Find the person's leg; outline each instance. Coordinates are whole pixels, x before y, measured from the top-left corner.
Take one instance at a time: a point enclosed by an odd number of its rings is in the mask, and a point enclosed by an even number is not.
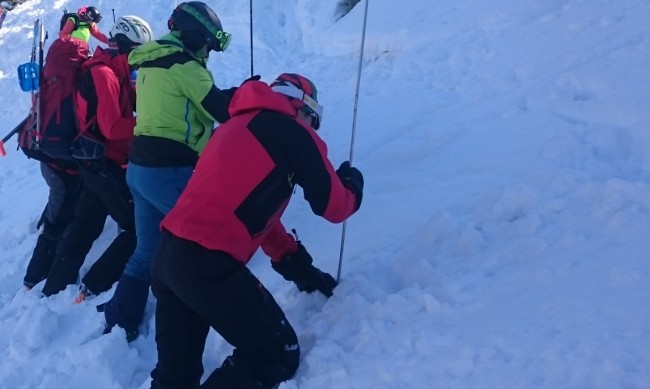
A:
[[[85,288],[84,294],[98,294],[111,288],[121,275],[128,258],[132,255],[136,245],[135,227],[133,205],[131,194],[126,184],[125,171],[118,165],[108,161],[102,174],[94,174],[92,178],[87,180],[92,191],[99,198],[111,217],[118,223],[121,231],[102,254],[95,262],[83,278],[82,282]]]
[[[76,207],[74,219],[67,228],[59,244],[56,257],[43,288],[43,295],[49,296],[55,294],[64,289],[66,285],[76,283],[79,274],[79,270],[92,246],[93,242],[101,235],[107,215],[107,211],[100,200],[83,185],[82,192]]]
[[[155,317],[156,333],[155,339],[157,344],[158,358],[156,366],[151,374],[152,379],[151,388],[160,389],[197,388],[203,373],[202,357],[209,328],[208,324],[182,301],[167,284],[167,279],[175,270],[173,263],[183,259],[184,255],[182,246],[174,243],[167,237],[162,239],[156,252],[152,265],[152,291],[157,300]]]
[[[143,317],[148,295],[151,262],[156,247],[160,239],[160,223],[163,218],[176,202],[192,173],[192,167],[164,167],[160,168],[144,167],[130,163],[127,169],[127,182],[134,197],[137,239],[136,249],[126,266],[117,286],[113,297],[106,304],[104,308],[107,330],[116,325],[122,327],[132,336],[137,334],[138,327]]]
[[[78,172],[72,173],[67,170],[50,166],[41,162],[41,172],[50,189],[47,206],[44,212],[44,220],[48,220],[55,225],[59,233],[62,234],[68,224],[73,220],[75,208],[81,192],[81,178]]]
[[[125,231],[121,231],[101,255],[93,264],[88,271],[82,278],[83,290],[84,295],[80,301],[91,295],[96,295],[110,289],[114,283],[118,280],[122,273],[127,260],[134,250],[136,243],[136,238],[132,233]]]
[[[136,250],[126,267],[124,273],[133,277],[148,281],[152,258],[160,238],[160,222],[176,203],[192,174],[193,168],[189,166],[185,167],[143,167],[136,164],[130,163],[127,172],[127,181],[134,198],[135,206],[137,241]]]
[[[296,335],[281,309],[271,295],[243,264],[222,252],[209,250],[195,243],[174,236],[168,233],[163,233],[164,246],[159,247],[159,251],[170,248],[178,254],[166,263],[165,281],[168,288],[181,300],[222,336],[229,343],[235,347],[234,354],[224,362],[223,366],[215,370],[201,387],[216,388],[221,387],[251,389],[269,388],[291,377],[297,370],[300,352]]]
[[[225,340],[235,347],[233,354],[226,359],[220,368],[216,369],[207,379],[202,388],[236,387],[241,388],[272,388],[280,382],[290,379],[298,368],[300,351],[296,334],[281,309],[271,295],[251,272],[245,267],[233,275],[212,287],[211,307],[195,308]]]
[[[49,188],[48,201],[42,215],[39,224],[43,224],[43,231],[39,236],[31,258],[29,262],[23,282],[25,286],[29,289],[47,277],[55,257],[58,242],[65,229],[72,219],[74,214],[74,210],[79,197],[80,189],[80,179],[77,173],[73,175],[61,170],[57,170],[41,162],[41,172]]]

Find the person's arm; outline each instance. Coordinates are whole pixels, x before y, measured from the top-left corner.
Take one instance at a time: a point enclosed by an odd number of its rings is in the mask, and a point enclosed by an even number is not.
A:
[[[101,32],[95,23],[92,23],[89,30],[91,35],[96,39],[103,43],[108,44],[109,39],[106,35]]]
[[[230,98],[215,86],[214,81],[210,72],[195,61],[185,64],[179,82],[179,86],[182,90],[183,94],[191,100],[197,108],[207,115],[213,120],[222,123],[229,119],[228,107],[230,103]]]
[[[73,31],[74,31],[75,25],[74,21],[70,17],[66,22],[64,26],[59,33],[59,38],[63,38],[67,36],[70,36]]]
[[[119,81],[108,67],[104,66],[99,66],[91,69],[93,80],[97,94],[97,123],[100,130],[105,137],[110,140],[127,139],[132,138],[136,120],[131,113],[123,117],[120,101],[120,86]]]
[[[295,182],[303,188],[304,197],[309,203],[313,212],[331,222],[339,223],[345,220],[355,212],[360,205],[362,184],[360,188],[352,188],[344,183],[333,167],[327,156],[327,146],[313,129],[301,126],[298,122],[294,122],[296,126],[292,126],[286,134],[291,138],[287,143],[290,147],[288,154],[291,159],[291,165],[294,169],[295,175]]]
[[[230,118],[228,108],[231,100],[229,96],[214,85],[213,85],[209,92],[201,102],[201,106],[217,121],[221,124]]]
[[[263,252],[274,262],[278,262],[286,255],[294,253],[297,251],[297,244],[293,236],[287,233],[285,228],[279,219],[278,219],[271,225],[265,235],[261,245]]]

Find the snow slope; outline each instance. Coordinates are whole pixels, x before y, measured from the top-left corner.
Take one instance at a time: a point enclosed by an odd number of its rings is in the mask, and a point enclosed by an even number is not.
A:
[[[279,301],[299,335],[304,354],[297,375],[280,388],[650,388],[650,262],[650,109],[650,3],[644,0],[451,1],[412,0],[407,2],[370,1],[352,162],[363,171],[366,183],[362,209],[347,224],[341,282],[332,298],[301,293],[274,273],[261,253],[250,266]],[[109,299],[112,291],[82,305],[73,305],[74,285],[54,297],[40,298],[38,287],[27,293],[20,284],[37,235],[35,228],[48,192],[34,161],[25,159],[11,140],[7,146],[9,155],[0,161],[0,345],[0,388],[145,388],[156,359],[153,319],[154,301],[149,304],[141,338],[128,345],[120,331],[100,337],[103,317],[95,311],[95,304]],[[312,0],[254,1],[254,72],[269,82],[282,71],[303,73],[316,83],[325,112],[321,135],[327,142],[335,165],[349,158],[364,1],[337,20],[337,2]],[[18,88],[15,68],[27,60],[33,18],[44,18],[52,37],[63,7],[76,10],[80,1],[29,0],[9,14],[0,33],[0,120],[6,133],[24,117],[30,98]],[[234,86],[250,75],[249,2],[211,1],[225,28],[235,36],[229,51],[213,55],[209,65],[220,87]],[[336,274],[342,229],[314,216],[298,192],[283,221],[297,230],[319,267]],[[96,1],[105,16],[100,28],[108,32],[112,14],[136,14],[148,20],[157,34],[162,35],[175,1]],[[231,348],[212,332],[203,358],[207,374],[229,354]],[[114,233],[111,222],[81,271],[85,271]]]

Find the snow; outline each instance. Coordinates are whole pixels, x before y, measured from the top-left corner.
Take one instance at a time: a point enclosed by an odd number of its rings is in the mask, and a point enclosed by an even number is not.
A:
[[[278,300],[299,335],[303,353],[298,374],[280,388],[650,388],[650,261],[650,109],[650,3],[644,0],[530,0],[452,1],[413,0],[406,2],[370,1],[352,162],[362,170],[366,181],[363,206],[347,223],[341,282],[332,298],[301,293],[271,270],[266,258],[259,253],[249,265]],[[6,145],[8,156],[0,160],[0,350],[0,388],[149,388],[149,373],[156,361],[152,298],[140,338],[128,345],[121,330],[101,337],[103,318],[94,305],[110,298],[112,290],[78,306],[72,303],[76,285],[50,298],[40,298],[40,285],[28,292],[22,288],[22,278],[37,236],[35,227],[48,193],[35,161],[24,158],[12,140]],[[321,131],[335,165],[349,158],[356,84],[365,1],[337,21],[337,1],[277,0],[254,2],[254,71],[267,81],[284,71],[303,73],[316,83],[325,112]],[[0,117],[6,134],[28,111],[29,95],[19,90],[15,68],[28,59],[33,18],[43,17],[53,40],[62,8],[77,9],[79,1],[30,0],[9,13],[0,34]],[[229,50],[212,56],[209,65],[219,87],[235,86],[250,75],[249,1],[211,2],[233,40]],[[319,267],[336,275],[341,241],[341,227],[315,217],[298,192],[283,220],[289,228],[296,228]],[[140,15],[162,36],[175,1],[96,1],[105,16],[100,27],[108,32],[112,13]],[[232,349],[212,331],[203,358],[208,375]],[[116,232],[111,221],[81,270],[85,272]]]

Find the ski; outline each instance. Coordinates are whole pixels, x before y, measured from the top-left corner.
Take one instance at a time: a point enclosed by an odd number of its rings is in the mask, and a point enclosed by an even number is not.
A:
[[[40,86],[42,82],[42,75],[44,64],[44,54],[43,50],[45,42],[48,37],[47,32],[44,30],[44,26],[42,22],[39,22],[38,57],[38,76],[36,92],[35,100],[34,104],[36,108],[36,127],[39,132],[41,128],[41,109]]]
[[[24,63],[18,66],[18,71],[19,83],[22,90],[27,92],[32,91],[32,97],[34,97],[34,93],[38,86],[39,76],[38,71],[39,73],[38,65],[36,61],[37,47],[40,40],[39,36],[41,32],[41,24],[39,19],[36,19],[34,23],[33,34],[33,39],[30,58],[30,62]]]
[[[6,152],[4,148],[4,143],[21,130],[36,114],[36,119],[30,127],[33,129],[35,124],[38,128],[38,114],[40,110],[39,92],[43,62],[43,48],[47,35],[44,30],[44,27],[39,18],[34,21],[33,34],[33,38],[30,56],[30,62],[19,65],[18,70],[18,75],[20,86],[22,90],[31,92],[32,107],[26,118],[22,121],[0,141],[0,156],[6,156]]]

